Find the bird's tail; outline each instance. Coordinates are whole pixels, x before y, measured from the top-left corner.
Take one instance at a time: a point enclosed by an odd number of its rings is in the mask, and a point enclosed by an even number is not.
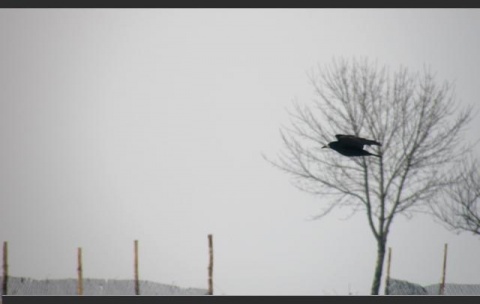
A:
[[[375,145],[379,146],[382,144],[374,140],[369,140],[365,143],[368,145]]]
[[[367,153],[367,155],[372,156],[374,156],[380,158],[382,157],[381,153],[379,154],[375,154],[368,151],[366,151]]]

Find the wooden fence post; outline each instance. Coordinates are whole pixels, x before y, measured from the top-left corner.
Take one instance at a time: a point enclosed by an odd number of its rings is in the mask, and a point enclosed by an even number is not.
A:
[[[387,271],[387,272],[385,284],[385,295],[388,295],[389,293],[390,279],[390,275],[391,257],[391,247],[389,247],[388,250]]]
[[[77,269],[78,275],[77,290],[77,294],[79,295],[83,295],[83,275],[82,270],[83,272],[82,265],[82,249],[83,248],[79,247],[77,253],[77,261],[78,265]]]
[[[209,234],[208,236],[209,250],[209,257],[208,276],[208,295],[213,295],[213,243],[212,234]]]
[[[444,295],[445,287],[446,270],[447,258],[447,243],[445,243],[444,248],[444,255],[443,266],[442,277],[439,292],[440,295]]]
[[[2,279],[3,277],[2,288],[2,295],[7,295],[8,293],[8,249],[8,245],[7,241],[4,241],[3,246],[3,274]]]
[[[134,243],[134,269],[135,287],[135,295],[140,295],[139,277],[138,266],[138,240],[135,240]]]

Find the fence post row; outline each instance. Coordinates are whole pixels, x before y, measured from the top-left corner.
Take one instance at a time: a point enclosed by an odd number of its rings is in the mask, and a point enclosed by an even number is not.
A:
[[[3,246],[3,256],[2,295],[7,295],[8,293],[7,286],[8,288],[8,245],[7,241],[4,241]],[[213,295],[213,239],[212,234],[208,234],[209,254],[208,279],[208,295]],[[77,273],[78,277],[77,282],[77,295],[83,295],[84,291],[83,284],[83,277],[82,254],[82,248],[78,246],[77,251]],[[135,294],[140,295],[139,273],[138,260],[138,240],[134,240],[134,264],[135,286]]]

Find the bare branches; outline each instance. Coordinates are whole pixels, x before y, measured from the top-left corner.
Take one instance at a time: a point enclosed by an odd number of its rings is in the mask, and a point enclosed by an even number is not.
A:
[[[384,218],[392,218],[395,213],[406,210],[424,197],[428,189],[434,189],[437,183],[432,182],[441,166],[459,158],[465,150],[458,148],[461,138],[460,134],[470,119],[469,108],[455,116],[456,104],[452,96],[452,86],[447,83],[439,86],[435,83],[433,75],[427,70],[420,74],[412,74],[404,67],[392,73],[385,67],[380,67],[365,60],[340,60],[326,66],[319,67],[316,73],[310,73],[309,78],[316,95],[313,106],[296,104],[290,113],[291,119],[290,128],[281,128],[282,138],[286,148],[286,153],[281,155],[275,164],[298,179],[305,179],[301,186],[312,192],[324,193],[327,188],[350,198],[365,209],[370,216]],[[335,135],[339,133],[368,136],[382,142],[382,146],[376,151],[383,154],[381,165],[369,159],[343,159],[328,151],[320,149]],[[384,221],[388,226],[392,221]],[[368,170],[371,165],[374,169]]]
[[[334,207],[348,205],[354,213],[363,210],[380,249],[384,247],[394,216],[400,213],[408,215],[412,212],[422,211],[428,201],[435,199],[443,189],[457,183],[445,175],[450,165],[462,159],[473,145],[462,145],[462,133],[472,116],[471,106],[462,111],[453,96],[453,86],[448,82],[438,85],[433,74],[427,68],[421,73],[411,73],[404,66],[393,72],[366,60],[340,60],[328,65],[318,67],[317,71],[308,75],[316,96],[311,105],[295,104],[290,114],[290,126],[280,129],[285,149],[278,159],[270,162],[292,176],[297,187],[314,194],[327,194],[335,198],[325,203],[321,216],[328,214]],[[321,148],[336,134],[348,134],[375,139],[383,144],[373,153],[383,155],[380,159],[343,157],[330,150]],[[460,197],[466,190],[462,188],[451,192],[455,200],[464,202],[461,225],[478,230],[478,210],[473,208],[471,203],[474,196]],[[377,265],[376,275],[381,273],[381,265]],[[377,285],[371,290],[378,291]],[[384,261],[382,256],[377,262]],[[379,282],[377,277],[374,285]]]
[[[471,156],[461,163],[461,166],[458,166],[452,170],[453,180],[447,186],[443,188],[441,192],[443,196],[439,197],[435,200],[432,200],[430,205],[433,213],[446,227],[457,232],[468,231],[480,236],[480,180],[479,165]]]

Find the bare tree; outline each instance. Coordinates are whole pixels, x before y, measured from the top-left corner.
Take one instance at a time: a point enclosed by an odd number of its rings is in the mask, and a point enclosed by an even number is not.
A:
[[[469,157],[452,171],[453,175],[456,180],[447,187],[442,190],[442,196],[431,202],[431,209],[436,217],[448,228],[458,233],[463,232],[471,232],[476,235],[480,235],[480,176],[478,163],[474,158]]]
[[[446,168],[461,158],[467,147],[462,147],[461,133],[471,118],[470,109],[460,110],[453,96],[451,83],[436,84],[433,73],[426,69],[421,73],[412,73],[402,67],[393,72],[366,59],[358,60],[338,60],[320,67],[308,75],[316,96],[310,105],[295,103],[293,110],[289,112],[291,119],[290,125],[281,127],[280,131],[284,146],[274,161],[266,158],[269,162],[291,175],[296,186],[302,190],[323,196],[324,209],[316,218],[326,215],[335,207],[349,206],[353,213],[360,211],[364,213],[377,244],[377,256],[371,292],[375,295],[379,293],[387,241],[393,220],[397,214],[411,215],[426,208],[426,202],[437,194],[451,180],[445,177]],[[345,157],[329,149],[320,149],[337,134],[350,134],[377,140],[383,144],[375,150],[383,157]]]

